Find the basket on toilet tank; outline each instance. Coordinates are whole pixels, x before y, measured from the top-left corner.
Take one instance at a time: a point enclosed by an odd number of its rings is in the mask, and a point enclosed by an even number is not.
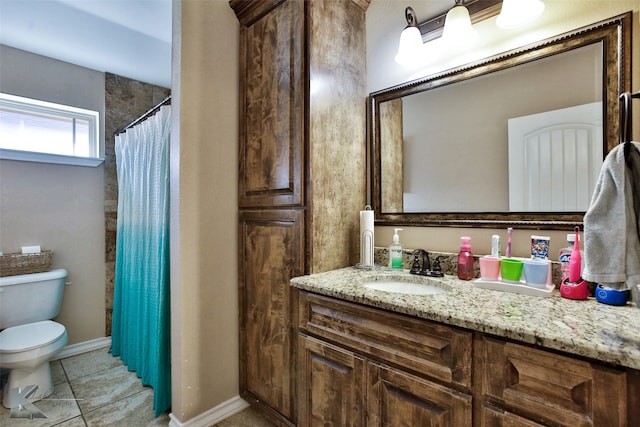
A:
[[[16,253],[8,253],[0,256],[0,277],[13,276],[17,275],[37,273],[49,271],[51,268],[53,251],[49,250],[44,250],[39,253],[28,254]]]

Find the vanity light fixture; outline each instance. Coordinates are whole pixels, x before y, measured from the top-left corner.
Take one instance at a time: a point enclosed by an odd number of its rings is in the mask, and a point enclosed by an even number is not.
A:
[[[472,26],[470,15],[468,9],[463,4],[462,0],[455,0],[455,6],[448,11],[446,15],[442,38],[448,43],[460,45],[475,38],[476,37],[476,33]]]
[[[407,25],[401,34],[398,51],[395,57],[395,61],[400,64],[408,64],[418,55],[423,44],[423,41],[421,33],[417,26],[417,19],[414,10],[410,7],[405,8],[405,16],[407,23]]]
[[[408,64],[422,56],[422,44],[441,37],[450,41],[467,41],[476,35],[471,25],[491,17],[498,15],[503,0],[455,0],[455,5],[448,12],[419,23],[414,10],[410,7],[405,8],[405,15],[407,22],[407,26],[401,34],[398,52],[395,58],[396,62],[402,64]]]
[[[539,17],[545,9],[544,3],[540,0],[503,0],[501,12],[497,18],[496,25],[501,28],[513,28],[529,22]]]

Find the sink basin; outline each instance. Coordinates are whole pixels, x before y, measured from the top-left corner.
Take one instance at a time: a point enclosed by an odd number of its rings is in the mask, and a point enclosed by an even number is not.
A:
[[[363,284],[366,288],[385,292],[394,293],[420,295],[434,295],[447,292],[447,290],[434,285],[423,283],[416,283],[398,280],[371,280],[373,281],[368,281]]]

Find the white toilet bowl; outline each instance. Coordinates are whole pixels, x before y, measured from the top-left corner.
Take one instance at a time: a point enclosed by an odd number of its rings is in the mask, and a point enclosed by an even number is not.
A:
[[[32,402],[45,398],[53,392],[53,384],[49,361],[59,353],[67,343],[68,339],[65,326],[50,320],[46,320],[12,327],[0,331],[0,368],[10,369],[7,384],[4,385],[3,404],[6,408],[16,407],[20,402],[16,394],[30,386],[35,386],[38,388],[26,399]]]

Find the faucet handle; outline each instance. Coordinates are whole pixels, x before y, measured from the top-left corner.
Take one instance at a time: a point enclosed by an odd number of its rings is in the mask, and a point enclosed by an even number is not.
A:
[[[440,256],[438,256],[433,262],[433,269],[431,270],[429,275],[432,277],[444,277],[444,273],[442,271],[440,263]]]
[[[435,272],[441,272],[440,258],[442,257],[438,256],[433,262],[433,269],[431,269]]]
[[[410,271],[411,274],[419,274],[421,269],[420,266],[419,262],[418,257],[420,253],[418,249],[413,252],[414,257],[412,265]]]

